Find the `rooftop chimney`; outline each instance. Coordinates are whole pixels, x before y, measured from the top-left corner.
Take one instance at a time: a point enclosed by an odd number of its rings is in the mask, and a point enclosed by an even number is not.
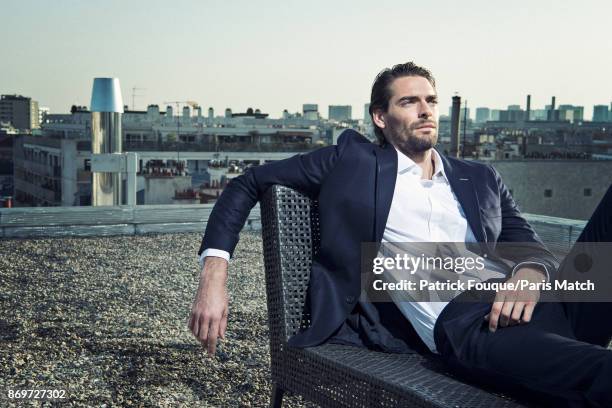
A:
[[[452,99],[451,122],[451,151],[450,153],[451,157],[459,157],[459,127],[461,100],[461,96],[453,96]]]
[[[119,80],[115,78],[94,78],[91,103],[92,120],[91,124],[92,138],[92,154],[117,153],[122,153],[122,129],[121,122],[123,111],[123,104]],[[105,173],[95,172],[92,176],[92,206],[117,206],[122,204],[121,183],[121,173]]]
[[[556,100],[555,96],[552,96],[551,105],[551,107],[548,113],[548,120],[550,121],[554,121],[555,119],[555,106]]]
[[[525,121],[529,121],[530,119],[531,101],[531,95],[527,95],[526,110],[526,114]]]

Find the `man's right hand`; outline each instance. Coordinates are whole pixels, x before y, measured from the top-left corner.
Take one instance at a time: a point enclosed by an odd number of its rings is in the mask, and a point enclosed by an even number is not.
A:
[[[218,336],[224,338],[227,325],[228,309],[228,299],[226,286],[228,270],[228,262],[224,259],[219,257],[207,256],[204,263],[204,267],[201,273],[198,289],[193,303],[188,325],[189,328],[193,334],[207,349],[210,356],[214,355]]]

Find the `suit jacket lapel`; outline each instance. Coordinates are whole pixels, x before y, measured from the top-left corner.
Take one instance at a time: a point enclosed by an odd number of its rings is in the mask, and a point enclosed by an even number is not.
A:
[[[465,170],[462,166],[453,165],[444,155],[440,154],[444,166],[445,172],[452,189],[463,209],[468,223],[472,230],[478,242],[486,242],[486,238],[481,217],[480,207],[474,183],[470,173]]]
[[[375,193],[375,211],[374,234],[374,242],[380,242],[382,238],[388,217],[394,192],[397,173],[398,160],[396,149],[388,143],[381,147],[377,146],[373,149],[376,156],[377,171]]]

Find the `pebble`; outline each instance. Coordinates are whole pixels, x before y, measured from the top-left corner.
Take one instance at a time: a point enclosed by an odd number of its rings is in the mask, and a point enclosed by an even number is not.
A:
[[[7,389],[66,389],[66,406],[77,407],[100,406],[223,407],[267,407],[270,401],[270,359],[261,236],[259,232],[243,232],[229,269],[228,290],[231,301],[226,338],[214,359],[209,359],[186,325],[199,277],[197,254],[201,241],[200,233],[156,234],[134,236],[19,239],[0,240],[0,406],[23,406],[25,401],[5,400]],[[298,396],[288,394],[284,399],[284,407],[316,407]]]

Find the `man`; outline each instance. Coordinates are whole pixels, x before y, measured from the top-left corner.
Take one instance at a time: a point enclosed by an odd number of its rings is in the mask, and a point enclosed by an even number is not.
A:
[[[355,132],[347,129],[336,145],[252,169],[229,184],[211,213],[199,253],[204,261],[200,282],[188,324],[195,336],[214,354],[217,337],[223,338],[227,325],[227,296],[225,286],[228,262],[250,209],[271,184],[283,184],[320,200],[321,251],[314,257],[308,293],[312,326],[289,339],[289,345],[297,347],[314,346],[327,341],[364,346],[390,352],[409,352],[416,350],[439,353],[450,366],[479,380],[487,379],[515,390],[527,389],[548,395],[556,395],[577,403],[587,402],[603,406],[612,404],[612,393],[603,386],[612,379],[612,357],[602,342],[611,338],[612,328],[593,330],[594,324],[582,325],[586,313],[612,311],[608,304],[581,307],[538,304],[539,293],[535,291],[500,292],[485,303],[452,301],[449,305],[432,302],[369,303],[360,299],[360,252],[362,242],[482,242],[491,246],[506,242],[530,243],[530,251],[506,254],[513,267],[506,278],[510,283],[522,280],[535,283],[550,279],[558,264],[523,217],[497,172],[491,166],[442,156],[434,148],[437,141],[438,111],[435,83],[430,71],[409,62],[380,72],[373,85],[370,110],[379,143],[374,144]],[[611,189],[585,230],[585,238],[611,241],[610,228],[592,227],[603,222],[610,224]],[[576,363],[576,350],[588,358],[586,363]]]

